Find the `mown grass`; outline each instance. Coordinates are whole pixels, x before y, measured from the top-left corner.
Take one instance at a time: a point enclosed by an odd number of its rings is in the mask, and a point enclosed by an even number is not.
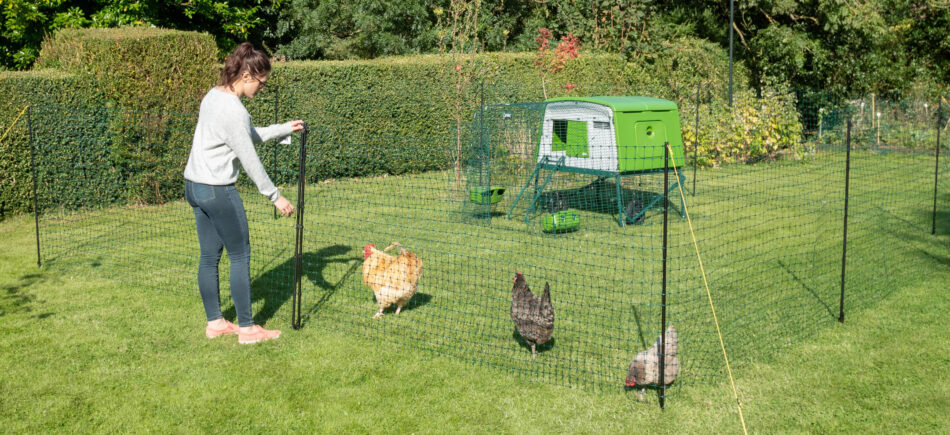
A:
[[[682,390],[664,411],[633,401],[631,393],[551,386],[493,368],[406,349],[385,341],[360,338],[331,327],[309,327],[260,346],[239,346],[233,338],[206,340],[201,333],[200,307],[195,295],[137,289],[124,283],[35,268],[29,219],[20,217],[0,223],[0,234],[6,247],[0,255],[0,284],[3,288],[0,351],[5,367],[0,382],[0,423],[9,432],[66,431],[219,431],[488,432],[534,432],[567,431],[591,433],[658,429],[663,432],[738,432],[740,427],[728,384],[723,379]],[[950,306],[945,293],[950,277],[945,253],[943,264],[923,264],[916,270],[925,277],[915,285],[897,290],[868,309],[850,314],[846,323],[831,325],[801,343],[791,344],[769,361],[748,364],[736,373],[748,426],[754,432],[857,431],[890,432],[945,432],[949,426],[950,386],[945,378],[950,352],[950,331],[942,326]]]
[[[0,223],[4,247],[0,283],[3,287],[0,353],[8,368],[0,378],[3,427],[14,431],[59,430],[282,430],[542,432],[556,430],[596,432],[658,428],[671,432],[739,431],[739,425],[684,220],[671,219],[671,320],[680,329],[684,369],[665,412],[639,402],[619,387],[629,358],[651,340],[657,329],[658,213],[651,213],[644,225],[619,229],[606,215],[589,212],[585,231],[553,237],[525,230],[523,221],[497,218],[490,223],[466,220],[462,205],[446,200],[447,174],[322,183],[309,189],[305,246],[305,328],[289,331],[288,279],[292,274],[293,221],[273,219],[252,193],[245,194],[254,240],[255,313],[257,320],[287,330],[279,341],[246,348],[232,338],[205,340],[199,299],[192,288],[194,243],[188,207],[181,203],[138,209],[107,209],[44,224],[48,267],[36,269],[31,221],[22,216]],[[889,181],[854,185],[852,218],[875,223],[853,227],[847,323],[836,323],[841,241],[834,238],[840,205],[837,157],[807,165],[739,167],[706,172],[690,205],[750,428],[755,431],[942,431],[948,427],[947,345],[950,332],[939,323],[948,308],[945,293],[950,277],[947,230],[924,236],[923,188],[907,182],[917,178],[898,157],[885,161],[866,156],[867,164],[852,177]],[[358,277],[361,246],[395,240],[422,254],[426,267],[415,307],[402,314],[372,321],[375,305]],[[514,335],[506,312],[513,269],[523,270],[536,290],[551,281],[558,315],[554,342],[533,362]]]

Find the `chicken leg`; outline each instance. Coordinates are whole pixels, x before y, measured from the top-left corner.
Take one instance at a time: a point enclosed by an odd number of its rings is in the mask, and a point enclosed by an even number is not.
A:
[[[372,317],[375,319],[377,319],[383,316],[383,308],[379,308],[381,309]]]
[[[534,343],[530,343],[532,352],[532,358],[535,359],[536,359],[536,344]]]

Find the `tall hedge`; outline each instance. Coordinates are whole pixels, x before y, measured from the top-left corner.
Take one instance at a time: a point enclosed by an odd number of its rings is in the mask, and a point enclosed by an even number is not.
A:
[[[543,101],[544,95],[534,53],[489,53],[474,57],[410,56],[364,61],[276,62],[267,88],[258,97],[244,101],[258,126],[300,118],[312,126],[310,176],[314,179],[414,172],[452,167],[458,142],[470,139],[456,136],[457,126],[467,133],[480,100],[488,104]],[[103,137],[90,141],[109,148],[92,162],[123,187],[93,186],[90,195],[134,202],[159,202],[178,197],[194,119],[201,97],[214,84],[220,65],[214,60],[215,46],[208,35],[159,29],[130,28],[67,30],[54,35],[44,45],[38,64],[71,72],[68,81],[58,84],[69,97],[64,106],[109,107],[94,117]],[[570,95],[647,95],[680,100],[691,98],[697,85],[720,94],[725,88],[727,59],[720,48],[699,40],[686,38],[668,43],[663,50],[632,61],[621,56],[584,53],[558,73],[545,76],[547,97]],[[267,144],[259,152],[276,182],[291,183],[296,172],[297,159],[294,147]],[[4,89],[36,88],[17,97],[24,102],[44,101],[48,85],[23,82]],[[13,119],[15,108],[9,102],[0,109],[0,119]],[[23,166],[22,153],[4,153],[5,160]],[[25,210],[23,200],[7,200],[10,209]],[[71,91],[75,89],[98,88],[96,93]],[[681,113],[686,116],[691,104],[681,104]],[[84,134],[96,135],[95,129]]]
[[[432,55],[387,58],[368,61],[318,61],[275,63],[268,89],[245,103],[258,125],[269,124],[276,120],[305,119],[313,128],[310,154],[315,158],[307,172],[315,179],[383,174],[397,174],[449,167],[454,159],[457,121],[468,131],[480,100],[490,104],[544,101],[541,81],[533,53],[491,53],[454,62],[449,58]],[[683,40],[669,46],[667,53],[632,64],[620,55],[583,54],[558,73],[546,78],[547,97],[567,95],[648,95],[684,101],[693,98],[697,84],[720,95],[726,87],[727,59],[718,47],[693,40]],[[262,151],[267,167],[281,174],[292,174],[297,161],[290,151]],[[456,105],[456,74],[464,75],[461,110]],[[274,177],[283,182],[291,182],[288,177]]]
[[[125,111],[122,116],[113,116],[107,129],[112,144],[109,151],[113,160],[110,164],[126,182],[124,199],[132,202],[155,203],[178,197],[181,190],[181,175],[190,147],[189,136],[180,132],[188,129],[175,123],[182,121],[184,114],[197,112],[201,98],[218,75],[217,50],[214,39],[209,34],[145,27],[129,27],[114,29],[65,29],[45,41],[36,65],[62,69],[98,84],[104,97],[99,104]]]
[[[53,70],[43,70],[26,72],[0,72],[0,134],[10,129],[8,134],[0,144],[0,215],[15,212],[23,212],[32,210],[32,176],[30,168],[30,153],[27,114],[23,114],[17,123],[12,123],[27,105],[48,110],[55,108],[82,108],[100,104],[103,97],[96,84],[76,75]],[[36,120],[33,127],[37,133],[51,129],[56,129],[57,125],[44,124]],[[68,119],[71,113],[61,112],[63,119]]]
[[[145,27],[110,28],[63,29],[43,42],[36,68],[54,68],[92,78],[99,84],[106,99],[123,108],[144,109],[159,109],[190,112],[196,112],[200,98],[217,76],[217,49],[213,38],[209,34]]]

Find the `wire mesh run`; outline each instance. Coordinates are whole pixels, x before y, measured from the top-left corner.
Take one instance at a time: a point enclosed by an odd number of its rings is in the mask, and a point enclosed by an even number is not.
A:
[[[298,222],[278,217],[245,178],[238,183],[246,207],[253,251],[251,265],[254,321],[284,328],[292,324],[296,266],[300,276],[302,326],[343,328],[369,342],[381,340],[512,371],[542,382],[620,390],[669,383],[663,397],[689,386],[722,382],[724,367],[702,277],[705,271],[731,361],[740,364],[776,355],[779,350],[838,320],[841,303],[845,176],[850,183],[844,310],[869,308],[895,290],[923,278],[904,272],[931,251],[934,162],[936,111],[921,113],[913,106],[873,102],[877,107],[894,107],[880,124],[861,121],[860,102],[788,95],[798,112],[788,125],[789,135],[747,144],[700,118],[715,101],[673,100],[678,124],[656,125],[657,118],[640,119],[647,142],[631,145],[618,137],[619,121],[582,103],[548,112],[553,102],[512,103],[495,97],[473,107],[459,131],[450,122],[418,135],[400,135],[400,126],[386,124],[373,132],[346,129],[356,108],[285,98],[279,111],[266,103],[251,111],[257,120],[290,113],[321,113],[311,121],[304,174],[299,174],[299,142],[260,144],[258,154],[285,197],[308,208]],[[192,212],[183,198],[181,174],[196,119],[194,115],[34,106],[32,116],[42,264],[122,280],[132,287],[195,294],[196,314],[200,313],[195,276],[199,253]],[[435,148],[443,152],[440,163],[408,172],[395,171]],[[669,360],[662,383],[656,369],[661,350]],[[299,175],[307,182],[306,198],[297,198]],[[363,99],[398,100],[377,90]],[[668,172],[664,160],[667,144],[674,145]],[[695,235],[705,269],[701,270],[691,236]],[[220,281],[227,282],[227,259],[223,258]],[[663,331],[676,345],[659,346]],[[947,207],[947,195],[936,197],[940,211]],[[854,123],[850,143],[845,129],[849,118]],[[614,95],[630,94],[630,89],[619,87]],[[945,176],[937,190],[947,192]],[[935,226],[946,236],[946,223]]]

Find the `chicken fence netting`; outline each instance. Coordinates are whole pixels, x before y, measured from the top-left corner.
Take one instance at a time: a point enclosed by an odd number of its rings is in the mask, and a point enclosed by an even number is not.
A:
[[[31,143],[36,191],[38,258],[42,265],[119,280],[133,287],[175,292],[195,290],[198,246],[193,210],[185,200],[182,174],[197,119],[196,115],[158,111],[137,111],[104,107],[75,107],[31,106],[27,120],[29,127],[23,138]],[[281,309],[292,288],[294,275],[292,261],[283,259],[294,254],[294,221],[277,218],[271,205],[256,199],[257,191],[245,186],[242,190],[254,255],[251,260],[252,295],[256,320],[263,322]],[[299,145],[283,145],[272,141],[258,148],[262,159],[272,169],[274,180],[296,180],[272,161],[273,148],[282,153],[296,153]],[[225,291],[222,300],[227,299],[230,265],[227,255],[223,255],[220,270],[221,289]],[[295,182],[281,190],[290,200],[296,201]],[[224,303],[226,317],[234,318],[234,307]]]
[[[948,256],[934,239],[949,233],[947,180],[934,184],[937,111],[914,102],[871,101],[836,98],[815,91],[742,98],[728,111],[723,98],[700,92],[675,95],[615,84],[590,87],[588,95],[659,97],[677,104],[629,121],[646,123],[635,151],[621,132],[620,118],[575,107],[550,110],[554,104],[498,86],[469,91],[466,112],[407,126],[400,103],[414,97],[376,88],[349,94],[345,101],[331,95],[279,95],[279,88],[269,89],[247,105],[257,126],[302,117],[310,123],[304,174],[299,173],[300,137],[257,145],[261,160],[284,196],[296,204],[300,175],[306,180],[300,277],[304,327],[342,329],[369,342],[384,341],[515,372],[540,382],[621,390],[659,384],[657,345],[662,332],[677,345],[666,352],[664,397],[691,385],[722,384],[726,372],[708,298],[713,299],[729,359],[739,366],[777,356],[778,350],[838,321],[843,312],[872,307],[892,292],[921,278],[912,265]],[[107,108],[31,107],[29,118],[35,163],[40,254],[43,264],[116,279],[133,287],[195,295],[198,247],[192,210],[183,197],[183,171],[197,116]],[[255,321],[288,330],[293,321],[290,303],[295,287],[295,221],[279,217],[244,176],[238,182],[246,209],[252,246],[252,300]],[[389,105],[392,118],[361,120],[360,108],[370,104]],[[223,306],[227,308],[228,261],[225,254],[220,267]],[[842,300],[842,264],[846,200],[848,205],[846,274]],[[446,112],[446,101],[429,101],[428,113]],[[791,115],[769,106],[777,100],[796,108]],[[616,105],[658,102],[610,100]]]

